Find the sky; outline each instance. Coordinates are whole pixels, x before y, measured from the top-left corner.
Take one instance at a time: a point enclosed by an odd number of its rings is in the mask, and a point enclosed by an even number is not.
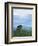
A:
[[[13,9],[13,27],[15,27],[15,29],[18,25],[22,25],[24,27],[32,27],[32,9]]]

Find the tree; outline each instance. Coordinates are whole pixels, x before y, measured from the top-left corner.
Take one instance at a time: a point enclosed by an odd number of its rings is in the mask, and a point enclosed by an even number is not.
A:
[[[22,25],[20,25],[16,27],[18,28],[15,30],[20,32],[22,29]]]

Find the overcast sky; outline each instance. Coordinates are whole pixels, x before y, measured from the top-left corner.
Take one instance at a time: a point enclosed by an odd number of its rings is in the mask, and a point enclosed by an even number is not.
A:
[[[23,25],[24,27],[27,26],[28,27],[32,27],[32,9],[13,9],[13,26],[16,27],[19,25]]]

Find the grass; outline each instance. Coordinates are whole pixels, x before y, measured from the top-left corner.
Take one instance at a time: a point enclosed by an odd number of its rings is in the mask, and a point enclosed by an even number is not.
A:
[[[32,36],[32,29],[30,27],[29,30],[23,29],[17,30],[16,28],[15,32],[14,30],[12,34],[13,37],[17,37],[28,36]]]

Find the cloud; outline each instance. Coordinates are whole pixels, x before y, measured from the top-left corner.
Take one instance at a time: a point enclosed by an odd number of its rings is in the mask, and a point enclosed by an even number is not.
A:
[[[19,25],[28,26],[32,26],[32,10],[28,10],[24,9],[26,10],[22,9],[24,10],[20,9],[14,9],[13,16],[14,14],[13,23],[14,27],[17,27]]]
[[[32,13],[32,9],[13,9],[13,15],[17,15],[22,17],[30,13],[31,15]]]

